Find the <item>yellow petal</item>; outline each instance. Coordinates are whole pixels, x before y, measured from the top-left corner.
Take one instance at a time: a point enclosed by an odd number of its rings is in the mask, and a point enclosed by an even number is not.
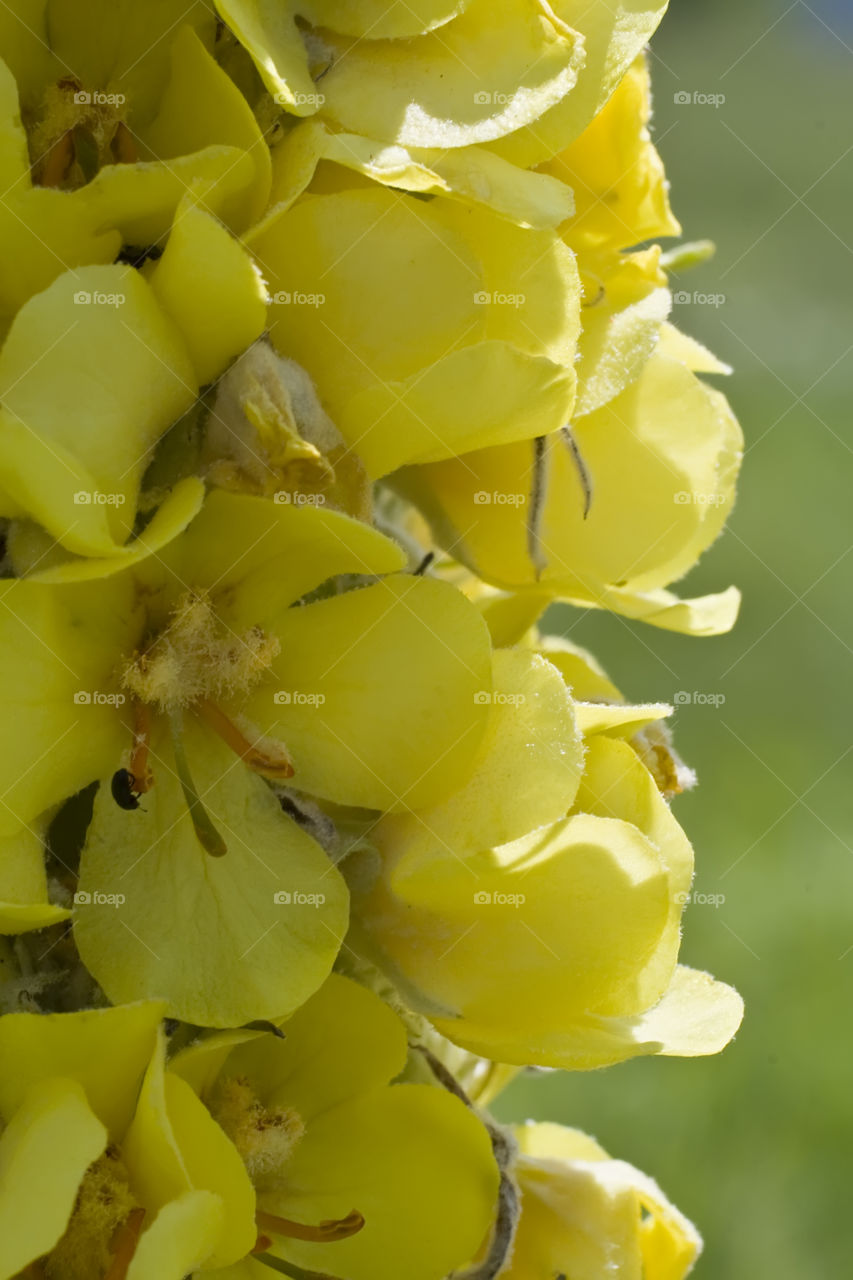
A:
[[[125,697],[117,683],[116,662],[121,653],[133,651],[143,621],[136,610],[132,583],[116,578],[107,590],[94,585],[55,587],[23,581],[8,581],[0,585],[0,635],[6,659],[0,671],[0,695],[5,711],[0,724],[0,831],[11,834],[101,775],[112,773],[129,741],[121,707]]]
[[[51,0],[45,8],[48,22],[48,45],[55,53],[58,64],[66,74],[70,66],[85,86],[124,94],[128,102],[134,128],[138,130],[152,116],[168,75],[171,35],[180,22],[192,26],[208,44],[212,45],[215,34],[215,17],[204,0],[149,0],[144,11],[126,0],[93,0],[84,24],[74,0]]]
[[[182,338],[158,306],[150,287],[133,268],[103,265],[66,273],[20,310],[0,355],[0,392],[3,402],[1,483],[22,508],[43,524],[67,549],[84,554],[109,554],[126,540],[135,519],[137,494],[149,451],[166,429],[195,400],[196,382]],[[57,396],[64,412],[56,414]]]
[[[662,325],[670,311],[671,295],[665,287],[657,267],[659,251],[656,247],[647,252],[631,255],[620,260],[608,274],[594,277],[590,288],[602,290],[585,306],[583,330],[579,347],[578,394],[575,417],[590,413],[611,401],[637,378],[658,344]]]
[[[669,907],[667,924],[648,963],[635,973],[635,1008],[648,1007],[661,996],[675,969],[680,942],[680,922],[693,874],[693,851],[690,843],[662,796],[652,776],[629,744],[600,735],[588,740],[585,771],[576,800],[576,811],[631,822],[657,849],[669,878]]]
[[[448,148],[490,142],[527,125],[537,128],[540,117],[575,87],[583,57],[583,42],[550,8],[525,0],[471,0],[459,17],[444,27],[403,44],[393,41],[330,42],[338,57],[322,80],[323,111],[350,131],[411,146]]]
[[[133,1113],[139,1087],[156,1042],[157,1030],[166,1008],[160,1001],[147,1001],[132,1005],[74,1013],[41,1015],[25,1013],[5,1015],[0,1021],[0,1114],[8,1117],[21,1105],[29,1088],[56,1075],[67,1077],[81,1084],[93,1112],[109,1130],[112,1141],[121,1140]]]
[[[681,227],[671,213],[663,164],[653,144],[647,127],[651,112],[650,78],[644,53],[639,55],[621,80],[609,100],[570,147],[544,166],[544,171],[566,182],[575,191],[577,210],[564,229],[567,240],[577,252],[614,252],[655,238],[680,234]]]
[[[732,370],[730,366],[721,361],[699,342],[678,330],[675,326],[665,322],[661,329],[658,350],[660,354],[678,361],[694,372],[699,373],[731,374]]]
[[[188,1192],[202,1190],[212,1193],[219,1201],[214,1233],[208,1237],[203,1258],[212,1266],[224,1266],[237,1261],[252,1249],[256,1238],[254,1190],[236,1148],[185,1081],[164,1070],[164,1048],[162,1038],[147,1071],[134,1118],[122,1148],[134,1193],[148,1209],[162,1212],[164,1206]]]
[[[234,1026],[253,1019],[282,1017],[304,1002],[328,975],[347,925],[348,895],[343,880],[319,845],[282,812],[274,792],[210,733],[188,719],[183,730],[190,768],[199,794],[228,851],[214,858],[198,842],[175,771],[173,753],[167,740],[156,749],[153,765],[156,782],[141,808],[130,813],[116,806],[107,784],[100,788],[81,861],[78,897],[75,909],[75,936],[82,958],[114,1002],[156,994],[167,1000],[170,1014],[203,1026]]]
[[[363,458],[369,472],[376,477],[410,459],[447,456],[474,447],[475,440],[513,439],[554,429],[571,409],[574,359],[579,328],[579,282],[573,256],[553,232],[524,230],[485,210],[440,199],[424,202],[375,186],[305,199],[276,220],[252,245],[269,284],[272,301],[270,324],[273,344],[307,368],[337,427]],[[508,403],[495,383],[510,369]],[[542,408],[525,403],[528,396],[540,397]],[[521,353],[549,364],[520,361]],[[413,309],[408,301],[416,295],[421,304]]]
[[[217,1196],[204,1190],[187,1192],[162,1207],[153,1222],[141,1235],[135,1252],[127,1271],[127,1280],[181,1280],[209,1258],[211,1251],[211,1242],[217,1239],[222,1223],[222,1206]]]
[[[445,855],[451,851],[460,856],[514,840],[565,815],[574,801],[583,767],[583,747],[575,726],[572,703],[560,674],[541,658],[522,651],[504,650],[494,654],[494,690],[481,692],[490,714],[470,778],[439,804],[414,813],[388,816],[378,823],[371,836],[379,848],[403,854],[409,860]]]
[[[553,6],[560,20],[581,35],[585,58],[575,89],[538,118],[529,128],[522,129],[493,144],[497,152],[522,167],[530,167],[551,159],[577,138],[606,103],[659,24],[667,8],[667,0],[622,0],[617,8],[610,0],[558,0]]]
[[[334,576],[348,573],[372,575],[394,572],[405,564],[405,555],[397,544],[362,522],[321,506],[304,506],[215,490],[209,494],[202,510],[183,537],[172,544],[162,558],[178,586],[209,587],[220,595],[219,606],[228,624],[238,633],[253,625],[273,626],[293,602]]]
[[[636,827],[619,820],[580,814],[497,849],[463,860],[450,856],[389,864],[385,877],[359,905],[359,915],[400,970],[428,997],[460,1016],[434,1019],[436,1027],[455,1043],[498,1061],[573,1066],[572,1053],[582,1051],[583,1035],[576,1030],[590,1008],[636,1008],[636,979],[651,959],[665,931],[669,912],[669,879],[657,849]]]
[[[188,526],[201,509],[204,498],[204,483],[196,477],[188,477],[177,483],[142,530],[114,555],[101,559],[94,557],[68,559],[38,527],[24,521],[10,530],[8,551],[17,573],[33,582],[60,584],[79,582],[111,576],[158,554]]]
[[[284,1025],[284,1040],[265,1033],[234,1049],[221,1067],[223,1077],[246,1077],[266,1107],[292,1107],[309,1127],[322,1114],[386,1085],[405,1068],[408,1041],[403,1023],[372,991],[333,973],[316,993]],[[180,1073],[188,1060],[186,1055],[177,1055],[172,1068]]]
[[[585,736],[594,734],[605,733],[617,738],[630,738],[639,730],[652,723],[672,714],[674,708],[667,704],[626,704],[590,703],[578,702],[575,707],[578,727]]]
[[[457,1099],[435,1086],[404,1084],[366,1094],[315,1117],[288,1164],[287,1191],[261,1198],[272,1211],[305,1222],[341,1218],[355,1206],[365,1219],[365,1227],[354,1236],[331,1244],[303,1243],[293,1240],[276,1241],[270,1252],[312,1270],[347,1276],[351,1280],[435,1280],[471,1260],[482,1242],[494,1213],[499,1176],[487,1133],[480,1120]]]
[[[241,188],[231,196],[232,184],[208,194],[212,209],[232,230],[239,231],[250,225],[264,209],[269,195],[271,175],[269,149],[248,103],[235,85],[215,60],[191,26],[181,25],[171,45],[171,75],[159,105],[157,117],[143,132],[144,141],[159,158],[167,159],[200,151],[212,145],[234,147],[248,159],[248,165],[242,165]]]
[[[49,903],[41,832],[36,828],[23,828],[13,836],[0,838],[0,933],[11,935],[56,924],[69,917],[69,911]]]
[[[431,802],[454,785],[460,774],[468,771],[485,727],[488,711],[475,695],[491,688],[491,657],[487,631],[476,609],[456,589],[438,581],[402,575],[283,614],[275,628],[282,645],[268,680],[252,695],[247,709],[250,719],[269,734],[286,742],[295,764],[294,787],[340,803],[380,809],[410,808]]]
[[[592,502],[587,517],[577,466],[564,442],[556,438],[547,441],[547,485],[540,525],[540,547],[546,564],[538,576],[530,555],[526,496],[533,480],[533,449],[524,443],[479,452],[406,474],[406,491],[417,501],[445,545],[453,545],[455,554],[488,581],[505,588],[535,587],[569,599],[629,613],[632,596],[647,596],[685,573],[719,533],[734,499],[734,484],[741,457],[742,434],[724,398],[674,361],[655,355],[646,363],[638,379],[606,406],[577,420],[572,432],[593,484]],[[656,613],[638,602],[638,615]]]
[[[165,252],[150,277],[150,284],[160,304],[180,330],[192,359],[197,383],[204,384],[214,381],[234,358],[251,344],[263,331],[266,319],[266,295],[256,268],[246,252],[221,224],[199,206],[191,194],[178,207],[176,218]]]
[[[4,1244],[0,1256],[0,1280],[17,1276],[28,1264],[52,1249],[64,1232],[86,1169],[103,1151],[107,1143],[107,1131],[91,1111],[81,1086],[73,1079],[44,1078],[33,1083],[0,1136],[0,1238]]]
[[[484,205],[521,226],[540,229],[556,228],[573,214],[574,202],[570,187],[552,176],[520,169],[484,148],[473,146],[451,151],[390,145],[351,133],[330,131],[322,122],[311,119],[293,129],[273,155],[277,181],[272,200],[289,206],[309,184],[320,158],[352,170],[382,184],[413,192],[448,195],[465,203]]]

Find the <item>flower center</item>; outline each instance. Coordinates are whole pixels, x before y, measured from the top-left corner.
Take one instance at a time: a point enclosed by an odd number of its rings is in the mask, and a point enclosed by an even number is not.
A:
[[[42,1264],[42,1273],[47,1280],[124,1280],[138,1242],[145,1210],[136,1203],[129,1188],[127,1173],[117,1149],[111,1146],[86,1171],[65,1233]]]
[[[136,144],[124,118],[126,101],[123,94],[87,90],[74,76],[67,76],[47,88],[35,118],[29,124],[28,137],[33,183],[71,191],[87,184],[105,164],[132,163],[138,159]]]
[[[286,1187],[288,1163],[305,1130],[304,1122],[295,1110],[285,1107],[266,1107],[258,1098],[247,1079],[242,1077],[227,1077],[219,1083],[209,1106],[211,1113],[237,1148],[254,1186],[260,1194],[281,1191]],[[365,1221],[363,1215],[354,1209],[342,1219],[326,1220],[315,1225],[297,1222],[258,1208],[256,1222],[260,1232],[254,1252],[264,1252],[277,1236],[317,1243],[330,1243],[348,1238],[361,1230]]]
[[[226,852],[225,844],[206,812],[192,778],[183,744],[183,713],[190,710],[206,723],[252,770],[275,781],[292,777],[295,768],[283,743],[262,734],[241,715],[228,715],[219,703],[246,692],[267,673],[280,648],[278,640],[255,626],[241,636],[229,630],[216,614],[206,591],[188,591],[178,600],[166,627],[126,664],[121,675],[122,684],[132,695],[134,711],[134,736],[128,767],[117,770],[112,780],[112,796],[123,809],[139,808],[139,798],[153,786],[154,778],[148,764],[154,711],[169,717],[177,773],[198,838],[209,854],[220,855]]]

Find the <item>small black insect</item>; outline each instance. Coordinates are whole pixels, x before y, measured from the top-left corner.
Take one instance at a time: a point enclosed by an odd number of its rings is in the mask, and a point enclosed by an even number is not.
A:
[[[115,772],[111,780],[111,790],[113,798],[119,807],[126,810],[134,810],[139,808],[139,793],[135,791],[136,780],[131,772],[125,767]]]

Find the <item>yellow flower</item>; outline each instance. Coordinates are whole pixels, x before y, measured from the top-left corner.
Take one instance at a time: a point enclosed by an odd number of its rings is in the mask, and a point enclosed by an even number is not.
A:
[[[601,1066],[640,1054],[660,1053],[689,1056],[719,1051],[734,1034],[743,1012],[738,994],[706,975],[677,965],[681,916],[694,869],[691,846],[635,749],[620,737],[667,712],[665,707],[589,709],[584,773],[579,788],[561,812],[559,790],[550,793],[551,813],[526,781],[524,755],[516,743],[531,739],[526,712],[504,702],[487,737],[471,778],[441,805],[380,820],[371,836],[382,858],[381,874],[365,881],[353,875],[357,921],[375,943],[392,979],[401,974],[406,993],[421,993],[421,1008],[444,1036],[472,1052],[499,1062],[582,1068]],[[518,770],[510,792],[506,780],[513,765]]]
[[[164,1007],[155,1001],[116,1008],[55,1015],[11,1014],[0,1019],[0,1112],[4,1125],[0,1142],[0,1278],[10,1280],[41,1258],[40,1274],[70,1280],[120,1276],[130,1280],[181,1280],[190,1270],[227,1265],[247,1253],[255,1242],[253,1190],[234,1148],[185,1082],[164,1076],[165,1040],[158,1028]],[[154,1186],[149,1178],[153,1167],[159,1173]]]
[[[732,627],[740,598],[733,588],[721,595],[683,603],[664,588],[688,571],[719,533],[734,500],[734,487],[742,450],[742,433],[723,395],[698,379],[683,362],[659,351],[646,361],[638,378],[617,397],[572,424],[572,442],[557,433],[541,442],[539,455],[527,443],[507,445],[404,471],[394,479],[399,489],[419,506],[442,544],[483,579],[507,590],[542,592],[582,605],[609,609],[667,628],[713,635]],[[594,489],[589,509],[573,448],[579,450]]]
[[[297,117],[319,116],[335,129],[378,143],[402,145],[412,154],[484,147],[527,169],[564,149],[604,105],[659,22],[667,5],[636,0],[615,8],[604,0],[561,0],[553,5],[527,0],[424,0],[414,4],[368,0],[348,3],[289,0],[282,4],[219,0],[219,12],[251,54],[269,92],[283,109]]]
[[[514,1171],[519,1184],[521,1213],[510,1263],[499,1273],[503,1280],[541,1280],[562,1274],[575,1280],[597,1280],[610,1274],[629,1280],[684,1280],[701,1250],[701,1240],[692,1224],[669,1202],[654,1181],[630,1165],[608,1157],[605,1151],[583,1133],[554,1124],[527,1124],[514,1129],[519,1151]]]
[[[24,522],[10,531],[13,558],[19,536],[35,544],[24,558],[36,566],[53,552],[54,539],[70,552],[88,556],[114,556],[114,569],[156,550],[181,530],[198,510],[202,487],[195,481],[177,487],[139,539],[127,543],[135,528],[141,482],[154,448],[167,429],[194,404],[201,384],[211,381],[263,330],[266,294],[249,257],[220,223],[188,196],[163,256],[147,278],[128,265],[89,266],[60,275],[48,288],[29,299],[16,315],[0,354],[0,513]]]
[[[440,198],[425,202],[373,184],[327,194],[311,195],[262,226],[250,244],[271,291],[269,325],[273,345],[306,368],[338,429],[363,460],[372,480],[408,463],[448,457],[477,447],[546,434],[567,421],[574,398],[574,361],[579,325],[579,283],[573,256],[555,232],[525,230],[487,210]]]
[[[281,1016],[299,1005],[327,975],[346,927],[348,897],[342,879],[320,845],[285,813],[264,778],[289,781],[301,792],[350,805],[386,810],[433,800],[453,785],[484,729],[487,712],[474,695],[492,687],[487,629],[472,605],[446,583],[399,575],[295,609],[289,606],[335,574],[393,574],[404,562],[399,547],[377,532],[337,512],[215,492],[185,533],[136,568],[91,582],[14,581],[3,584],[4,716],[0,753],[3,828],[10,835],[94,779],[102,780],[81,861],[75,935],[84,961],[114,1001],[162,994],[173,1014],[204,1025],[229,1025],[257,1017]],[[71,567],[98,573],[98,561]]]
[[[489,1229],[496,1205],[498,1173],[486,1128],[459,1099],[433,1085],[392,1083],[406,1065],[407,1047],[404,1025],[375,995],[345,978],[334,976],[284,1026],[284,1038],[227,1033],[205,1039],[174,1057],[171,1069],[194,1087],[241,1153],[257,1194],[258,1251],[311,1272],[364,1280],[439,1280],[472,1259]],[[249,1261],[222,1273],[222,1280],[268,1276],[268,1269]]]
[[[0,136],[3,140],[0,169],[5,195],[0,214],[3,269],[0,273],[0,329],[29,297],[45,288],[65,269],[112,262],[124,247],[129,261],[143,261],[149,250],[159,254],[181,200],[196,183],[205,190],[207,208],[237,232],[249,225],[262,212],[270,190],[269,150],[244,97],[212,57],[216,21],[207,4],[162,0],[146,5],[144,18],[130,6],[99,2],[82,16],[68,0],[28,0],[0,12]]]

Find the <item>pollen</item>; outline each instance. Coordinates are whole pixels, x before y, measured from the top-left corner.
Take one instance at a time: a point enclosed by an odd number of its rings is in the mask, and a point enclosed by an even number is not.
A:
[[[304,1123],[296,1110],[284,1107],[267,1107],[260,1101],[245,1077],[229,1077],[220,1083],[211,1107],[212,1114],[234,1144],[241,1156],[255,1188],[260,1191],[280,1189],[286,1179],[286,1167],[293,1152],[304,1133]]]
[[[80,1187],[75,1206],[65,1232],[44,1263],[44,1269],[47,1280],[92,1280],[93,1276],[106,1275],[112,1262],[114,1237],[137,1207],[128,1185],[128,1177],[119,1153],[115,1147],[109,1147],[87,1170]]]
[[[266,672],[280,650],[280,642],[256,626],[239,636],[228,630],[217,618],[207,593],[193,591],[185,594],[177,604],[167,626],[144,651],[134,656],[122,673],[122,683],[140,702],[153,704],[164,712],[184,709],[205,700],[215,701],[245,692]]]

